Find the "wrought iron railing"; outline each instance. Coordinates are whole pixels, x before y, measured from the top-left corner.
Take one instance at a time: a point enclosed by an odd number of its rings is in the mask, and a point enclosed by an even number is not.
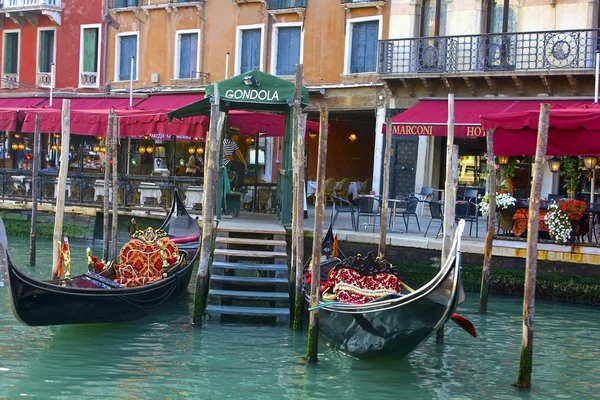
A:
[[[580,30],[532,32],[435,37],[383,40],[379,41],[379,54],[378,71],[383,74],[442,73],[455,73],[493,71],[540,70],[563,69],[588,69],[594,67],[595,54],[600,48],[600,29]]]
[[[341,3],[346,4],[352,4],[369,3],[373,3],[384,2],[388,0],[341,0]]]
[[[267,9],[270,10],[280,9],[295,8],[306,8],[307,0],[267,0]]]
[[[7,0],[3,2],[3,8],[7,9],[12,8],[16,8],[25,9],[29,7],[33,7],[38,8],[46,6],[58,7],[62,7],[62,0]]]

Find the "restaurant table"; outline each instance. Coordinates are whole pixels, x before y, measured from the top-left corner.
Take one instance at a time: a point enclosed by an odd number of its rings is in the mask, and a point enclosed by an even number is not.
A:
[[[185,205],[187,208],[191,208],[195,205],[193,204],[202,203],[203,190],[203,186],[189,186],[186,191],[185,194],[186,196],[185,201]]]
[[[358,195],[358,191],[362,183],[359,181],[352,181],[349,186],[347,192],[351,200],[355,199]],[[306,197],[312,196],[316,193],[317,185],[317,181],[307,181]],[[340,182],[336,182],[336,188],[338,190]]]
[[[520,237],[527,230],[528,220],[528,208],[517,208],[515,213],[513,217],[513,232],[516,237]],[[540,208],[539,215],[539,232],[548,232],[549,230],[547,225],[545,221],[545,216],[548,210]]]
[[[67,179],[65,189],[68,194],[68,197],[71,197],[71,180],[69,179]],[[54,184],[54,198],[56,198],[58,193],[58,179],[57,179]]]
[[[403,199],[388,199],[388,203],[392,203],[392,210],[390,214],[390,222],[388,230],[388,232],[397,233],[404,233],[403,229],[396,228],[396,219],[397,205],[400,204],[407,204],[407,200]]]
[[[26,176],[19,175],[17,176],[12,176],[13,181],[13,185],[15,189],[15,190],[24,189],[26,195],[30,190],[30,179]]]
[[[150,182],[142,182],[138,188],[138,192],[140,193],[140,206],[144,206],[146,198],[152,198],[156,200],[157,204],[161,204],[162,192],[157,184]]]
[[[94,201],[98,201],[99,196],[105,197],[104,180],[99,179],[94,181]],[[109,201],[112,201],[112,185],[109,184]]]

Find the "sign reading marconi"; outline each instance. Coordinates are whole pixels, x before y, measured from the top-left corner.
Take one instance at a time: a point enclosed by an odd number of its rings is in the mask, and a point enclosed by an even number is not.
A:
[[[230,89],[225,92],[224,97],[229,99],[238,100],[248,100],[273,101],[279,101],[279,93],[276,91],[265,90],[249,89],[244,90],[240,89],[235,90]]]
[[[399,135],[433,135],[433,126],[417,125],[392,125],[392,134]]]

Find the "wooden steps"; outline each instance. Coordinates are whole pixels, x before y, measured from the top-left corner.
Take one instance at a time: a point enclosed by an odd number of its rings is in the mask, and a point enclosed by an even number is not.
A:
[[[289,278],[285,236],[285,230],[280,227],[268,228],[260,226],[238,226],[230,224],[226,227],[219,226],[211,273],[211,282],[208,297],[207,318],[213,320],[239,320],[256,322],[289,323],[290,319],[289,298]]]

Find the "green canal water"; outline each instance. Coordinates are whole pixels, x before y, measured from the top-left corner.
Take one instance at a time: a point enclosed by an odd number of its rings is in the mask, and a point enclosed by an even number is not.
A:
[[[477,316],[477,294],[469,293],[459,312],[473,321],[480,335],[476,340],[451,323],[446,327],[446,344],[437,346],[431,338],[406,359],[355,360],[337,353],[321,343],[318,365],[307,365],[301,360],[307,346],[306,332],[296,333],[285,327],[208,323],[202,328],[194,327],[190,319],[191,293],[171,303],[167,308],[138,322],[87,326],[29,327],[19,323],[11,312],[6,287],[0,287],[0,398],[80,399],[99,398],[286,399],[567,399],[600,399],[600,329],[597,309],[538,301],[536,307],[534,350],[533,388],[521,391],[511,385],[517,378],[522,328],[522,300],[515,298],[492,297],[488,316]],[[28,244],[26,238],[9,238],[13,258],[29,275],[47,279],[50,274],[51,241],[40,240],[38,246],[38,267],[28,267]],[[86,244],[72,243],[74,274],[84,270]],[[101,243],[92,246],[99,255]]]

